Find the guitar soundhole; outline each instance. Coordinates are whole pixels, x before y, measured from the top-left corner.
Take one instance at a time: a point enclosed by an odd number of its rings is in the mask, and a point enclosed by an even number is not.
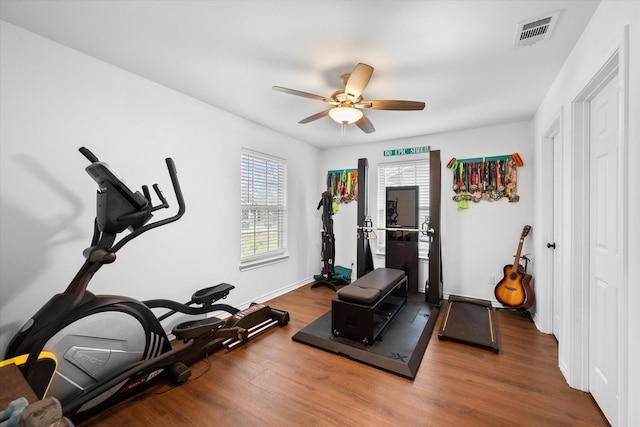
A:
[[[512,272],[511,274],[510,272],[510,280],[516,280],[518,276],[517,273]]]

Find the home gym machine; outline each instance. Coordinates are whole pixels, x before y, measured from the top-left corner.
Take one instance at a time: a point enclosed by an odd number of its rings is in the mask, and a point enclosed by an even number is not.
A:
[[[350,338],[368,344],[372,343],[393,320],[410,297],[418,294],[418,248],[420,240],[434,241],[435,231],[429,224],[428,218],[419,226],[419,186],[397,186],[385,188],[385,227],[374,228],[371,220],[366,211],[366,196],[361,211],[359,206],[359,215],[358,236],[362,238],[358,245],[358,279],[350,285],[339,290],[332,302],[332,330],[334,335]],[[376,230],[385,231],[386,244],[384,268],[372,269],[367,257],[371,257],[368,238]],[[442,298],[442,290],[426,285],[424,301],[439,306]],[[359,159],[359,177],[362,193],[366,195],[368,160]],[[439,172],[439,152],[431,153],[436,158]],[[437,266],[440,258],[436,258]],[[436,279],[440,280],[438,273]],[[361,263],[365,268],[361,269]]]
[[[56,295],[33,316],[12,339],[6,351],[6,361],[16,363],[38,397],[52,396],[60,401],[65,416],[75,421],[85,418],[129,396],[161,374],[165,374],[178,383],[186,381],[190,375],[189,364],[219,349],[235,347],[277,325],[284,326],[289,322],[289,314],[262,304],[254,304],[243,310],[216,302],[227,297],[234,286],[224,283],[196,291],[189,302],[182,304],[174,301],[158,299],[142,302],[122,296],[98,296],[88,291],[87,287],[92,277],[104,265],[116,261],[116,252],[129,242],[149,230],[177,221],[185,213],[185,205],[173,159],[167,158],[166,162],[179,208],[174,216],[149,223],[155,211],[170,207],[156,183],[153,188],[160,203],[154,207],[148,186],[142,186],[142,193],[132,190],[111,169],[85,147],[79,151],[92,163],[85,170],[98,183],[97,210],[91,247],[84,251],[85,262],[64,292]],[[176,313],[199,317],[178,325],[171,330],[176,339],[171,341],[159,322]],[[52,370],[42,370],[40,360],[53,360]],[[227,318],[206,317],[206,313],[227,312]],[[169,311],[157,318],[151,310],[157,307]],[[126,230],[130,232],[115,241]]]
[[[429,267],[429,277],[424,294],[418,291],[417,269],[403,265],[404,259],[394,260],[389,258],[396,249],[392,244],[387,247],[387,256],[384,268],[374,268],[372,253],[369,240],[374,238],[375,232],[371,218],[368,214],[368,159],[358,159],[357,279],[337,291],[332,303],[332,309],[296,333],[292,339],[414,380],[436,322],[442,297],[442,286],[440,278],[439,238],[440,190],[440,151],[432,151],[430,155],[431,181],[431,191],[430,223],[418,228],[416,204],[418,191],[414,188],[408,190],[415,193],[415,198],[391,194],[388,212],[388,220],[383,229],[399,243],[415,249],[409,257],[417,263],[418,254],[417,245],[419,236],[428,237],[430,242]],[[408,203],[409,208],[399,206],[400,202]]]
[[[409,277],[408,290],[409,294],[418,292],[418,269],[417,265],[418,241],[421,237],[429,241],[429,261],[428,278],[425,284],[425,301],[434,306],[440,306],[443,297],[442,280],[442,263],[441,259],[440,206],[441,177],[440,172],[440,150],[432,150],[429,157],[431,174],[430,181],[430,215],[423,223],[419,225],[418,204],[419,196],[418,188],[413,186],[386,188],[386,219],[385,226],[376,228],[368,212],[368,161],[365,157],[358,160],[359,189],[357,235],[357,279],[374,270],[371,250],[369,240],[376,230],[386,232],[385,267],[404,270]]]
[[[324,191],[317,207],[317,211],[322,207],[322,217],[323,227],[321,231],[322,245],[321,251],[323,266],[320,275],[314,275],[315,283],[310,287],[314,288],[323,286],[337,291],[337,286],[345,285],[351,282],[351,270],[340,266],[335,266],[335,238],[333,230],[334,200],[330,190]]]

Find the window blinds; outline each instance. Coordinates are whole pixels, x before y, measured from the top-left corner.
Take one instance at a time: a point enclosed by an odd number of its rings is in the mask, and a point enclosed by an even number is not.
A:
[[[248,150],[242,148],[241,155],[241,189],[240,193],[241,205],[241,262],[255,261],[283,254],[286,249],[286,162],[281,159]]]

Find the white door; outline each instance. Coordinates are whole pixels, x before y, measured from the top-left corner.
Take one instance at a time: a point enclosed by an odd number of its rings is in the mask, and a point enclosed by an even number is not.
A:
[[[562,165],[562,144],[559,136],[557,135],[552,139],[553,149],[553,184],[550,189],[553,193],[553,208],[552,206],[553,218],[552,231],[553,241],[548,246],[553,245],[548,249],[553,250],[553,255],[551,264],[553,305],[552,322],[552,331],[557,340],[560,341],[560,318],[562,311],[562,282],[560,274],[560,269],[561,263],[560,259],[561,247],[560,225],[562,220],[561,215],[561,211]]]
[[[621,277],[622,264],[618,234],[620,197],[624,197],[618,190],[618,174],[620,165],[618,156],[619,136],[618,76],[616,74],[595,96],[590,103],[590,181],[589,185],[590,225],[589,248],[590,263],[589,284],[590,311],[589,338],[589,390],[611,424],[615,426],[618,420],[618,362],[619,357],[618,324],[619,289]]]

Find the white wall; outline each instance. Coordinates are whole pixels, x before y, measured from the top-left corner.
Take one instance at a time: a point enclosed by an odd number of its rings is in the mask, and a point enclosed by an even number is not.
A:
[[[320,248],[307,243],[316,240],[316,227],[311,227],[317,201],[317,182],[299,177],[316,177],[318,149],[239,118],[4,22],[0,22],[0,92],[0,207],[0,352],[21,325],[54,293],[63,291],[84,260],[81,251],[89,245],[93,229],[96,185],[84,170],[89,162],[76,150],[85,145],[99,157],[107,162],[135,188],[158,182],[168,198],[173,194],[163,158],[174,157],[188,208],[181,221],[149,232],[128,244],[118,254],[118,262],[99,271],[89,289],[96,293],[127,295],[139,299],[170,298],[185,302],[197,288],[224,282],[237,286],[225,302],[240,307],[254,300],[263,300],[308,281],[316,268]],[[242,146],[288,159],[289,260],[249,271],[239,272],[239,180],[240,150]]]
[[[441,150],[442,202],[442,230],[443,288],[445,295],[453,294],[485,299],[495,301],[494,286],[487,285],[487,277],[492,274],[498,282],[502,277],[504,265],[513,263],[518,243],[523,227],[533,222],[533,202],[532,131],[530,122],[526,121],[373,144],[349,146],[323,151],[319,174],[322,183],[327,170],[350,168],[356,168],[358,158],[367,158],[369,162],[369,213],[374,217],[374,227],[384,226],[376,224],[377,198],[377,168],[379,163],[419,159],[422,155],[412,155],[384,157],[384,150],[422,146],[430,146],[432,150]],[[459,211],[452,199],[452,172],[445,167],[452,157],[459,159],[511,154],[518,152],[524,160],[524,166],[518,169],[518,192],[521,197],[519,203],[510,203],[506,201],[470,203],[468,209]],[[356,258],[356,238],[357,208],[355,202],[347,205],[340,205],[340,211],[334,217],[334,232],[336,236],[336,264],[348,266],[352,259]],[[531,240],[525,240],[522,254],[531,254]],[[384,260],[374,257],[375,267],[384,266]],[[371,246],[375,252],[375,240]]]
[[[620,337],[623,350],[621,367],[627,371],[626,377],[621,378],[623,389],[622,400],[626,394],[626,412],[620,413],[620,425],[640,426],[640,408],[637,404],[640,400],[640,369],[637,363],[640,358],[640,319],[637,303],[640,299],[640,285],[635,278],[635,270],[640,258],[640,228],[637,220],[640,207],[640,194],[634,190],[634,183],[639,182],[640,176],[637,166],[640,162],[640,80],[640,1],[602,1],[581,37],[578,41],[540,107],[533,121],[536,160],[541,158],[544,134],[559,114],[562,120],[563,157],[567,166],[563,178],[565,194],[572,189],[571,151],[572,137],[572,103],[583,88],[585,88],[620,42],[628,26],[628,69],[621,71],[629,77],[628,110],[628,152],[627,160],[629,192],[625,196],[628,204],[626,215],[628,221],[627,240],[628,263],[622,275],[628,282],[626,286],[622,286],[620,298],[625,303],[628,320],[621,330],[626,334]],[[563,303],[562,314],[569,317],[562,323],[574,331],[573,342],[568,342],[562,336],[559,347],[561,364],[571,364],[584,359],[581,349],[576,347],[575,342],[580,341],[580,336],[588,319],[580,318],[572,308],[575,296],[569,295]],[[536,162],[535,172],[536,178],[535,210],[538,218],[543,209],[542,178],[544,167],[543,162]],[[572,220],[571,206],[568,200],[565,205],[563,236],[569,240]],[[576,374],[569,374],[569,383],[576,382],[576,378],[588,384],[588,375],[582,367],[568,366],[570,372],[581,371]],[[569,259],[568,255],[562,265],[565,287],[571,282]],[[534,251],[539,258],[545,249],[543,241],[538,241]]]

